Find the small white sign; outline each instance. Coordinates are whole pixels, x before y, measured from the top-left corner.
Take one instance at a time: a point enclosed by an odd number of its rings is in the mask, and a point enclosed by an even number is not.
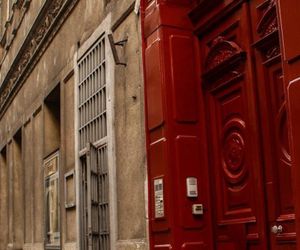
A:
[[[159,179],[155,179],[154,182],[154,189],[155,207],[155,218],[160,218],[164,217],[164,203],[163,186],[163,179],[161,178]]]
[[[186,180],[187,193],[187,197],[198,197],[198,191],[197,178],[193,177],[188,177]]]

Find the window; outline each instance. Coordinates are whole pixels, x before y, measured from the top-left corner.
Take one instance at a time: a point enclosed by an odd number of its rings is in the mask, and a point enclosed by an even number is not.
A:
[[[80,216],[80,245],[82,250],[93,249],[109,250],[113,248],[111,242],[115,242],[116,234],[115,212],[116,200],[114,192],[113,194],[115,177],[114,168],[113,137],[112,121],[113,113],[113,74],[114,70],[113,65],[113,57],[108,53],[109,45],[107,35],[104,28],[112,26],[106,23],[111,21],[108,16],[103,22],[86,43],[80,48],[76,62],[77,100],[77,105],[78,111],[77,116],[77,147],[80,157],[77,170],[79,174],[78,181],[81,184],[79,190],[80,197],[79,202]]]
[[[80,149],[87,149],[88,155],[81,159],[82,172],[82,176],[86,185],[83,190],[85,199],[83,201],[84,206],[87,210],[85,214],[88,216],[84,219],[86,227],[84,235],[89,235],[84,240],[84,249],[88,248],[89,241],[92,241],[93,249],[110,250],[109,225],[109,202],[108,195],[109,191],[108,180],[107,153],[107,131],[106,104],[107,100],[106,95],[106,81],[105,58],[105,38],[103,35],[87,52],[78,63],[79,73],[79,139]],[[99,146],[92,146],[96,144]]]
[[[54,154],[44,161],[45,190],[45,216],[46,240],[45,244],[47,249],[54,249],[59,248],[60,242],[60,233],[59,198],[59,176],[58,172],[59,168],[59,156],[58,152],[54,153]]]
[[[91,142],[95,142],[106,137],[107,135],[106,103],[106,82],[105,59],[105,40],[103,35],[78,63],[79,71],[79,118],[80,116],[79,125],[79,131],[80,149],[85,148],[87,143]]]

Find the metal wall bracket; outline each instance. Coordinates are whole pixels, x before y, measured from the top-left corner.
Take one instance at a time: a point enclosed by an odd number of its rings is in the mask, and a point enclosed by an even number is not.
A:
[[[120,65],[127,66],[127,64],[123,62],[120,61],[116,47],[117,46],[121,46],[121,47],[125,46],[126,42],[127,44],[128,39],[126,38],[120,41],[116,42],[115,42],[112,34],[108,34],[109,41],[113,55],[116,65]]]

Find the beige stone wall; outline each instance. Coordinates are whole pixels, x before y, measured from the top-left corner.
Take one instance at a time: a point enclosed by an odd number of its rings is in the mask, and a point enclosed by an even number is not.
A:
[[[7,150],[5,149],[1,151],[0,158],[0,169],[1,167],[0,176],[0,181],[1,179],[0,186],[0,220],[2,225],[3,225],[1,229],[2,231],[0,235],[0,249],[6,249],[6,247],[8,243],[8,195],[8,175],[7,154]]]
[[[143,90],[142,77],[140,41],[136,34],[139,29],[137,16],[133,14],[115,31],[115,40],[121,40],[124,36],[128,36],[128,42],[124,50],[124,59],[128,65],[126,68],[122,67],[117,67],[115,72],[116,78],[116,130],[117,168],[118,198],[118,216],[119,240],[125,240],[130,238],[137,239],[144,239],[146,230],[145,219],[144,184],[145,180],[146,164],[145,154],[142,153],[145,147],[143,101]]]
[[[9,244],[10,248],[36,249],[43,249],[44,235],[44,184],[43,159],[56,149],[60,148],[60,200],[62,249],[76,249],[77,233],[78,229],[76,212],[76,208],[66,210],[64,206],[65,201],[64,192],[64,175],[75,168],[77,154],[75,150],[75,129],[74,125],[75,97],[74,88],[76,81],[74,74],[74,56],[79,47],[90,37],[108,14],[112,15],[112,24],[116,23],[134,1],[130,0],[112,0],[108,1],[90,0],[79,0],[77,4],[34,68],[0,120],[0,185],[7,187],[0,190],[0,218],[7,218],[7,224],[0,223],[0,249],[6,249],[5,245]],[[115,41],[121,40],[127,36],[128,41],[124,48],[118,50],[121,59],[127,63],[127,67],[117,65],[114,72],[115,82],[115,116],[116,186],[117,208],[116,229],[117,241],[114,245],[116,249],[148,249],[147,230],[145,195],[146,166],[145,152],[144,116],[142,65],[139,16],[132,11],[117,28],[113,34]],[[39,11],[45,1],[31,1],[30,6],[6,56],[1,66],[0,75],[1,83],[10,69],[12,63]],[[59,86],[60,92],[60,109],[61,117],[59,130],[54,129],[55,124],[44,101],[55,86]],[[21,136],[21,148],[16,147],[16,135]],[[9,179],[10,175],[19,181],[14,184]],[[24,215],[22,219],[18,213],[20,209]]]

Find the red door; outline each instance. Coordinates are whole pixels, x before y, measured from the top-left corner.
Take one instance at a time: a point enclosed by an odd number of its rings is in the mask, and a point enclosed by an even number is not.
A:
[[[283,81],[276,9],[276,1],[234,1],[222,6],[198,26],[198,30],[202,62],[202,83],[204,95],[209,149],[209,165],[214,227],[215,246],[217,250],[264,249],[288,250],[296,248],[295,218],[291,174],[291,164],[287,123],[286,96],[286,88]]]
[[[256,18],[259,20],[256,26],[255,40],[253,46],[255,49],[255,62],[256,66],[258,105],[260,119],[262,151],[262,158],[264,166],[264,177],[263,182],[265,187],[266,205],[266,214],[267,228],[269,235],[271,249],[296,249],[295,216],[293,188],[292,187],[292,171],[288,125],[287,112],[287,87],[284,83],[283,78],[282,63],[281,59],[282,55],[280,48],[276,0],[263,2],[255,7]]]

